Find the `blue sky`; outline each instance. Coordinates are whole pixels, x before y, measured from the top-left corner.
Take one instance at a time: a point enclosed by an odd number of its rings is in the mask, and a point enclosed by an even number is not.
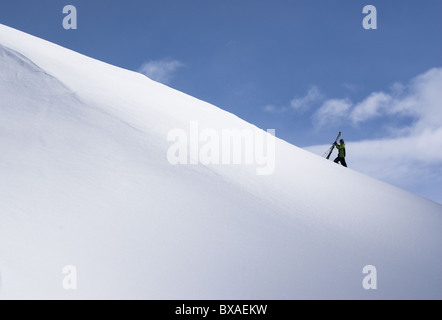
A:
[[[179,90],[216,105],[264,129],[276,129],[277,136],[294,144],[318,153],[342,131],[347,142],[348,160],[350,167],[442,203],[442,150],[438,146],[442,121],[439,88],[442,64],[442,44],[440,38],[442,27],[442,0],[391,0],[387,1],[351,0],[222,0],[163,0],[153,1],[87,0],[70,1],[51,0],[33,1],[3,1],[0,5],[0,23],[29,33],[95,58],[130,70],[141,71]],[[78,30],[62,29],[63,7],[69,4],[76,6],[78,13]],[[370,4],[377,8],[378,30],[366,30],[362,27],[363,7]]]

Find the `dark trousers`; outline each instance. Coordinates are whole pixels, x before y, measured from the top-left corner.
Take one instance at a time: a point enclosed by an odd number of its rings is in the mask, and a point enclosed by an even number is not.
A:
[[[339,163],[340,162],[344,167],[348,167],[347,166],[345,159],[346,158],[341,157],[337,157],[334,161],[335,163]]]

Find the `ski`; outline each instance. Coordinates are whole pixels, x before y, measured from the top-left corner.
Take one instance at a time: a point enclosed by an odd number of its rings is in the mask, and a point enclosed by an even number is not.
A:
[[[330,157],[335,147],[335,143],[337,142],[341,135],[341,133],[340,131],[335,141],[330,148],[326,153],[327,154],[326,159],[328,160]]]

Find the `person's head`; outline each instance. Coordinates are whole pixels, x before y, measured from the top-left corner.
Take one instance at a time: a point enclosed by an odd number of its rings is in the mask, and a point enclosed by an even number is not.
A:
[[[342,139],[340,139],[340,143],[341,145],[344,144],[344,140]]]

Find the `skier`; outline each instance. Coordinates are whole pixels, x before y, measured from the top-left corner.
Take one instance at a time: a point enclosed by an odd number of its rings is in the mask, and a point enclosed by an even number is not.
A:
[[[347,166],[345,159],[346,153],[345,148],[345,144],[343,139],[340,139],[340,144],[338,145],[335,141],[334,144],[335,146],[338,150],[338,156],[334,161],[335,163],[339,163],[340,162],[344,167],[348,167]]]

